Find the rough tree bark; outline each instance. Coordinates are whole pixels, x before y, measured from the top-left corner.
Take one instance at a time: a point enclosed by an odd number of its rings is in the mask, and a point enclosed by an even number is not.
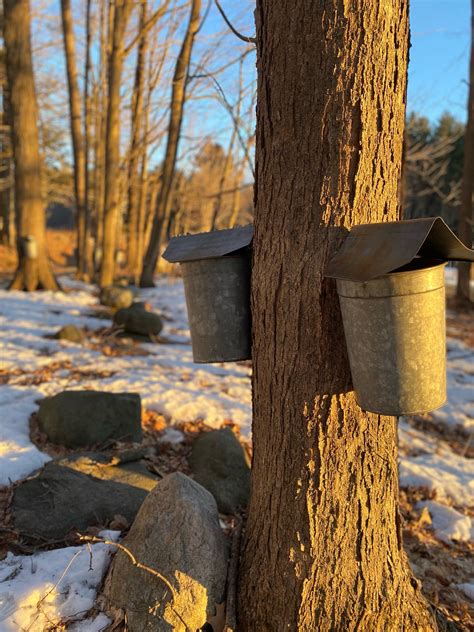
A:
[[[12,132],[12,139],[15,173],[15,206],[18,224],[18,267],[10,288],[31,291],[38,289],[58,289],[58,285],[52,273],[46,253],[45,205],[42,198],[41,185],[41,159],[39,150],[38,119],[38,111],[35,91],[30,38],[30,15],[29,0],[4,0],[3,32],[6,52],[8,85],[10,97]],[[35,242],[34,247],[26,248],[26,238]]]
[[[100,286],[105,287],[113,284],[115,271],[116,239],[120,199],[118,182],[120,177],[120,91],[125,45],[124,39],[126,28],[133,4],[132,0],[118,0],[115,4],[112,48],[109,65],[107,122],[105,157],[104,208],[103,248],[100,274]]]
[[[77,274],[79,278],[83,278],[85,267],[85,159],[85,150],[82,129],[81,98],[78,82],[76,62],[75,39],[73,27],[73,21],[70,0],[61,0],[61,8],[62,26],[68,86],[70,121],[70,125],[73,153],[73,165],[74,187],[76,207],[77,249]]]
[[[166,150],[162,168],[161,184],[157,200],[152,230],[144,261],[140,283],[141,287],[150,287],[154,285],[153,278],[159,254],[163,235],[168,226],[171,207],[172,190],[175,172],[176,161],[186,97],[186,87],[194,40],[198,29],[201,4],[201,0],[192,0],[190,8],[190,18],[181,48],[176,63],[173,79],[170,113]]]
[[[143,136],[144,119],[143,121],[145,68],[147,47],[148,32],[144,30],[147,20],[147,0],[141,0],[140,7],[140,19],[139,23],[140,37],[138,44],[134,89],[132,99],[132,123],[128,180],[128,265],[131,276],[135,283],[139,282],[141,267],[141,262],[139,258],[140,224],[140,191],[143,184],[139,174],[140,166],[143,162],[143,153],[147,151],[146,140]]]
[[[471,43],[469,77],[468,112],[464,144],[464,155],[462,189],[462,195],[459,219],[459,235],[466,245],[471,247],[473,242],[473,234],[474,208],[473,204],[474,186],[474,0],[471,0]],[[470,263],[460,262],[458,267],[457,299],[462,304],[470,304],[470,281],[474,267]]]
[[[412,575],[402,545],[398,507],[397,420],[360,411],[352,389],[335,283],[323,277],[327,260],[335,253],[348,229],[357,223],[396,220],[398,216],[398,190],[403,140],[408,42],[407,0],[358,0],[343,3],[338,0],[256,0],[258,74],[254,256],[252,281],[254,396],[252,491],[240,572],[239,631],[435,630],[428,608]]]

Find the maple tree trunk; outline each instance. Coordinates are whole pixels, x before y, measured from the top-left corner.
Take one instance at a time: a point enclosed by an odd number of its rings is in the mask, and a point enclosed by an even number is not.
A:
[[[137,267],[134,273],[135,282],[138,283],[141,272],[144,253],[144,245],[146,229],[146,218],[148,195],[148,184],[149,180],[148,175],[148,155],[146,149],[143,153],[140,174],[140,180],[139,201],[138,210],[137,249],[137,254],[136,259],[137,263]],[[144,136],[146,139],[148,132],[148,112],[145,118]]]
[[[252,278],[253,346],[253,445],[252,488],[240,570],[239,631],[436,630],[429,609],[411,572],[402,544],[398,506],[397,419],[363,412],[357,405],[352,388],[335,282],[324,278],[325,266],[353,224],[396,220],[399,215],[398,192],[403,140],[408,42],[407,0],[357,0],[344,4],[336,0],[257,0],[256,18],[258,74],[254,256]]]
[[[464,144],[464,155],[462,189],[462,195],[459,219],[459,236],[468,247],[472,247],[473,241],[473,225],[474,217],[473,208],[474,180],[474,0],[471,0],[471,42],[469,76],[468,112]],[[474,268],[469,262],[459,262],[458,267],[457,300],[462,304],[470,304],[470,288],[471,272]]]
[[[68,86],[70,121],[70,125],[73,153],[73,166],[74,188],[76,208],[77,248],[77,278],[83,278],[85,269],[85,218],[86,210],[85,197],[86,193],[85,172],[85,150],[82,129],[81,98],[78,83],[75,46],[75,40],[70,0],[61,0],[61,8],[62,26]]]
[[[1,152],[3,156],[2,161],[2,168],[5,188],[0,193],[1,215],[3,222],[0,232],[2,242],[13,248],[16,242],[16,234],[15,211],[13,181],[14,176],[12,160],[11,119],[8,90],[5,77],[3,77],[2,86],[2,109],[1,113],[3,129]]]
[[[18,249],[19,265],[10,287],[30,291],[41,289],[57,290],[58,286],[50,267],[46,251],[45,207],[41,189],[41,159],[39,150],[38,119],[38,111],[35,91],[30,38],[30,15],[29,0],[4,0],[3,30],[6,53],[6,62],[11,113],[12,139],[15,173],[15,204],[18,226]],[[34,253],[25,247],[26,238],[35,242]]]
[[[141,32],[137,53],[134,88],[132,99],[132,124],[128,180],[128,264],[131,275],[135,283],[139,282],[141,267],[139,256],[140,248],[139,244],[140,218],[140,191],[142,184],[139,165],[143,163],[143,153],[147,151],[146,140],[143,135],[144,86],[146,53],[147,49],[147,32],[143,30],[147,20],[147,0],[141,0],[141,4],[139,28]]]
[[[201,4],[201,0],[192,0],[190,8],[190,18],[180,51],[177,59],[173,78],[173,82],[166,151],[162,169],[161,184],[157,199],[156,208],[149,242],[144,260],[140,283],[141,287],[150,287],[154,285],[153,277],[160,251],[161,241],[169,223],[173,182],[175,173],[176,161],[186,98],[186,87],[189,67],[191,60],[194,39],[199,26],[199,20]]]
[[[220,178],[219,179],[218,192],[214,202],[210,230],[215,230],[217,226],[217,220],[222,210],[224,199],[224,192],[226,185],[229,181],[232,169],[235,168],[233,160],[233,152],[235,140],[237,135],[235,125],[234,127],[231,136]]]
[[[92,69],[91,51],[92,31],[92,18],[91,14],[92,4],[92,0],[87,0],[86,5],[86,47],[84,77],[84,97],[83,101],[84,107],[84,180],[85,187],[84,202],[84,213],[85,217],[84,226],[83,255],[83,280],[90,281],[93,275],[93,251],[94,253],[92,230],[92,216],[90,200],[90,186],[91,180],[89,167],[91,142],[92,112],[92,105],[93,97],[90,92],[90,88]]]
[[[107,84],[107,69],[110,62],[115,3],[111,0],[107,3],[101,2],[100,9],[99,29],[100,33],[100,62],[99,80],[96,90],[94,120],[94,237],[95,245],[94,262],[96,272],[100,267],[103,250],[104,198],[105,164],[105,153],[108,103]]]
[[[119,217],[119,211],[120,147],[120,95],[121,79],[124,56],[124,40],[126,27],[133,4],[131,0],[118,0],[115,4],[112,48],[109,65],[107,122],[105,156],[104,207],[103,249],[100,273],[100,287],[110,286],[114,282],[116,249],[117,241],[116,236]]]

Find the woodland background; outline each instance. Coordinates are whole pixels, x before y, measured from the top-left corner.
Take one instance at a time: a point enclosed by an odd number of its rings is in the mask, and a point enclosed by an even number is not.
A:
[[[252,221],[253,207],[254,141],[256,77],[254,44],[236,39],[213,3],[198,7],[193,3],[143,1],[123,3],[125,15],[114,23],[114,2],[76,2],[56,3],[45,1],[32,3],[31,24],[35,80],[39,111],[39,127],[43,196],[47,206],[47,229],[78,230],[79,275],[91,279],[102,261],[105,210],[114,202],[117,206],[115,261],[138,283],[151,234],[154,215],[162,215],[160,248],[170,235],[230,227]],[[456,231],[460,212],[465,124],[447,111],[435,122],[412,110],[407,117],[403,197],[405,218],[441,215]],[[0,130],[0,243],[13,248],[16,242],[10,115],[4,52],[2,48],[0,74],[2,98],[2,120]],[[107,118],[109,95],[117,91],[119,116],[116,122],[117,156],[111,156],[107,143]],[[244,2],[231,12],[232,24],[242,33],[253,33],[251,2]],[[179,60],[191,25],[192,10],[200,9],[187,59]],[[123,42],[114,52],[114,29],[124,29]],[[163,209],[158,209],[160,193],[169,183],[169,193]],[[70,254],[72,236],[62,237],[60,246]],[[113,76],[108,70],[112,54],[115,62],[123,66]],[[172,90],[179,72],[182,94]],[[107,199],[108,180],[114,190],[114,200]],[[176,144],[176,159],[167,151],[170,144]],[[71,139],[71,128],[77,137],[75,154]],[[79,180],[79,200],[75,188],[74,172]],[[61,16],[69,14],[69,25]]]

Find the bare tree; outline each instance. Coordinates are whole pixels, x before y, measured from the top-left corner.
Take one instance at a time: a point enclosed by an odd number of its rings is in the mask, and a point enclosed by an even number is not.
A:
[[[86,260],[85,256],[86,246],[86,182],[85,178],[86,168],[86,158],[84,140],[82,129],[81,98],[77,75],[75,41],[72,12],[70,0],[61,0],[61,8],[62,26],[68,84],[70,119],[70,125],[73,153],[73,166],[76,216],[77,238],[78,277],[82,279],[86,276]]]
[[[239,631],[310,630],[437,630],[411,571],[403,548],[398,510],[397,419],[364,412],[358,407],[352,388],[335,283],[324,278],[325,265],[339,247],[348,229],[354,224],[395,220],[399,217],[398,192],[403,140],[408,42],[408,0],[357,0],[344,6],[337,0],[320,3],[309,0],[256,0],[258,74],[255,207],[252,283],[254,392],[252,489],[240,573]]]
[[[92,117],[92,98],[90,88],[92,67],[91,50],[91,44],[93,35],[92,30],[92,14],[91,10],[92,0],[87,0],[86,5],[86,43],[84,77],[84,91],[83,104],[84,117],[83,121],[84,129],[84,180],[85,188],[84,201],[85,205],[84,210],[85,219],[84,224],[83,263],[83,276],[84,280],[90,280],[93,274],[93,248],[92,225],[92,216],[90,199],[91,197],[91,181],[89,164],[90,160]]]
[[[134,88],[132,98],[132,123],[129,166],[128,171],[128,264],[131,275],[135,283],[139,282],[141,267],[141,261],[139,257],[139,249],[140,233],[144,229],[140,220],[142,199],[140,197],[140,190],[144,183],[139,174],[140,163],[143,167],[144,156],[147,152],[146,140],[143,135],[144,119],[143,121],[145,72],[148,32],[145,28],[147,21],[147,0],[141,0],[140,7],[140,18],[139,22],[140,38],[138,44]]]
[[[11,289],[25,289],[29,291],[40,289],[58,289],[58,285],[52,273],[46,253],[45,206],[42,196],[41,175],[41,159],[39,149],[38,122],[38,111],[35,90],[30,37],[30,13],[29,0],[4,0],[4,10],[3,29],[6,55],[8,83],[10,96],[12,131],[12,141],[15,171],[15,205],[19,230],[18,250],[19,262],[18,268],[11,285]]]
[[[15,246],[16,238],[15,211],[14,200],[14,177],[12,160],[11,127],[11,112],[10,107],[5,62],[5,52],[2,48],[0,67],[2,97],[0,141],[0,216],[2,224],[0,228],[0,237],[2,241],[11,247]]]
[[[462,240],[471,248],[473,241],[474,209],[473,203],[474,187],[474,0],[471,0],[471,41],[469,79],[468,112],[464,146],[464,156],[462,190],[462,202],[459,217],[459,233]],[[470,283],[473,266],[468,263],[458,263],[458,272],[457,297],[460,303],[470,304]]]
[[[201,5],[201,0],[191,0],[190,17],[186,31],[176,63],[173,79],[170,113],[167,136],[167,145],[162,168],[161,183],[158,195],[152,230],[144,261],[140,283],[142,287],[153,286],[153,277],[159,254],[164,231],[168,228],[171,206],[171,196],[176,165],[176,161],[186,98],[186,87],[194,40],[199,26],[199,20]]]
[[[119,217],[119,188],[118,183],[120,175],[120,92],[125,46],[125,31],[133,4],[132,0],[117,0],[115,4],[113,32],[112,37],[112,49],[110,57],[108,76],[108,101],[105,158],[104,209],[103,249],[100,275],[100,286],[104,287],[112,284],[114,280],[117,237],[117,228]]]

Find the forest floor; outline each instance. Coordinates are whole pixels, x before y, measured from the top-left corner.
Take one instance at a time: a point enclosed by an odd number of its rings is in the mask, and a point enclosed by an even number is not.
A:
[[[17,483],[29,476],[62,451],[46,443],[34,426],[34,416],[40,399],[67,389],[85,389],[140,393],[142,401],[145,444],[160,446],[151,467],[163,474],[178,470],[188,473],[187,457],[194,438],[204,429],[231,426],[249,453],[251,449],[251,371],[249,363],[196,366],[192,360],[182,283],[179,278],[161,277],[156,288],[141,291],[140,298],[161,314],[165,326],[159,338],[147,345],[116,336],[107,310],[99,305],[97,289],[62,275],[61,282],[65,292],[25,294],[0,290],[0,481],[0,500],[5,518],[0,524],[0,632],[58,630],[93,632],[107,629],[111,622],[96,606],[96,596],[115,548],[101,543],[85,546],[73,541],[48,543],[30,549],[8,521],[9,501]],[[471,314],[448,310],[448,405],[432,414],[399,420],[401,507],[404,520],[404,542],[412,567],[428,599],[464,630],[474,630],[474,328]],[[67,323],[86,329],[86,339],[81,345],[50,338]],[[117,521],[97,527],[95,531],[113,541],[123,536],[128,526]],[[66,256],[57,265],[67,265],[71,241],[64,241]],[[230,527],[229,517],[222,516],[222,526]]]

